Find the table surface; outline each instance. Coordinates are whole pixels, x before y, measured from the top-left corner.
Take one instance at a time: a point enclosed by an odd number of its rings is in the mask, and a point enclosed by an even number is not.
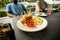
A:
[[[43,30],[36,32],[32,33],[34,32],[24,32],[20,30],[16,27],[16,23],[20,18],[20,16],[17,17],[13,19],[13,22],[14,26],[13,24],[15,33],[16,40],[60,40],[60,12],[57,12],[53,13],[49,16],[43,18],[46,18],[48,22],[48,24],[47,28],[46,28]]]

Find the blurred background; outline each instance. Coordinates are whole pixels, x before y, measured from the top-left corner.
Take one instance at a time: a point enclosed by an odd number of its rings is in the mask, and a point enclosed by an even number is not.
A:
[[[34,11],[35,9],[35,2],[38,0],[18,0],[19,2],[20,3],[21,3],[25,6],[28,11],[31,10],[29,11]],[[11,1],[13,0],[0,0],[0,17],[5,16],[6,16],[6,5],[13,2]],[[60,10],[60,0],[43,0],[46,1],[51,9],[52,10]]]

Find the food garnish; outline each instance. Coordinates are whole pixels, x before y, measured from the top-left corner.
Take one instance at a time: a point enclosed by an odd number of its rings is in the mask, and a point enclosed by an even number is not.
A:
[[[35,27],[35,25],[34,21],[29,21],[28,23],[27,21],[27,26],[30,28]]]

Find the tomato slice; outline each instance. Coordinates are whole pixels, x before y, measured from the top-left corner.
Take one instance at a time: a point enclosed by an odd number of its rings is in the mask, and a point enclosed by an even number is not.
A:
[[[27,24],[27,26],[31,28],[35,26],[35,23],[33,21],[29,21]]]

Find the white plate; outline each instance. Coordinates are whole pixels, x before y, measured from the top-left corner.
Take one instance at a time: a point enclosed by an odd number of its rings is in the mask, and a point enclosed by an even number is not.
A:
[[[34,16],[35,15],[36,16],[40,15],[41,16],[46,16],[48,15],[44,12],[35,12]]]
[[[17,28],[18,28],[23,31],[30,32],[34,32],[39,31],[47,27],[48,23],[46,19],[45,18],[41,18],[43,19],[43,23],[40,25],[35,26],[37,27],[31,28],[30,28],[24,25],[20,22],[20,19],[17,23]]]

